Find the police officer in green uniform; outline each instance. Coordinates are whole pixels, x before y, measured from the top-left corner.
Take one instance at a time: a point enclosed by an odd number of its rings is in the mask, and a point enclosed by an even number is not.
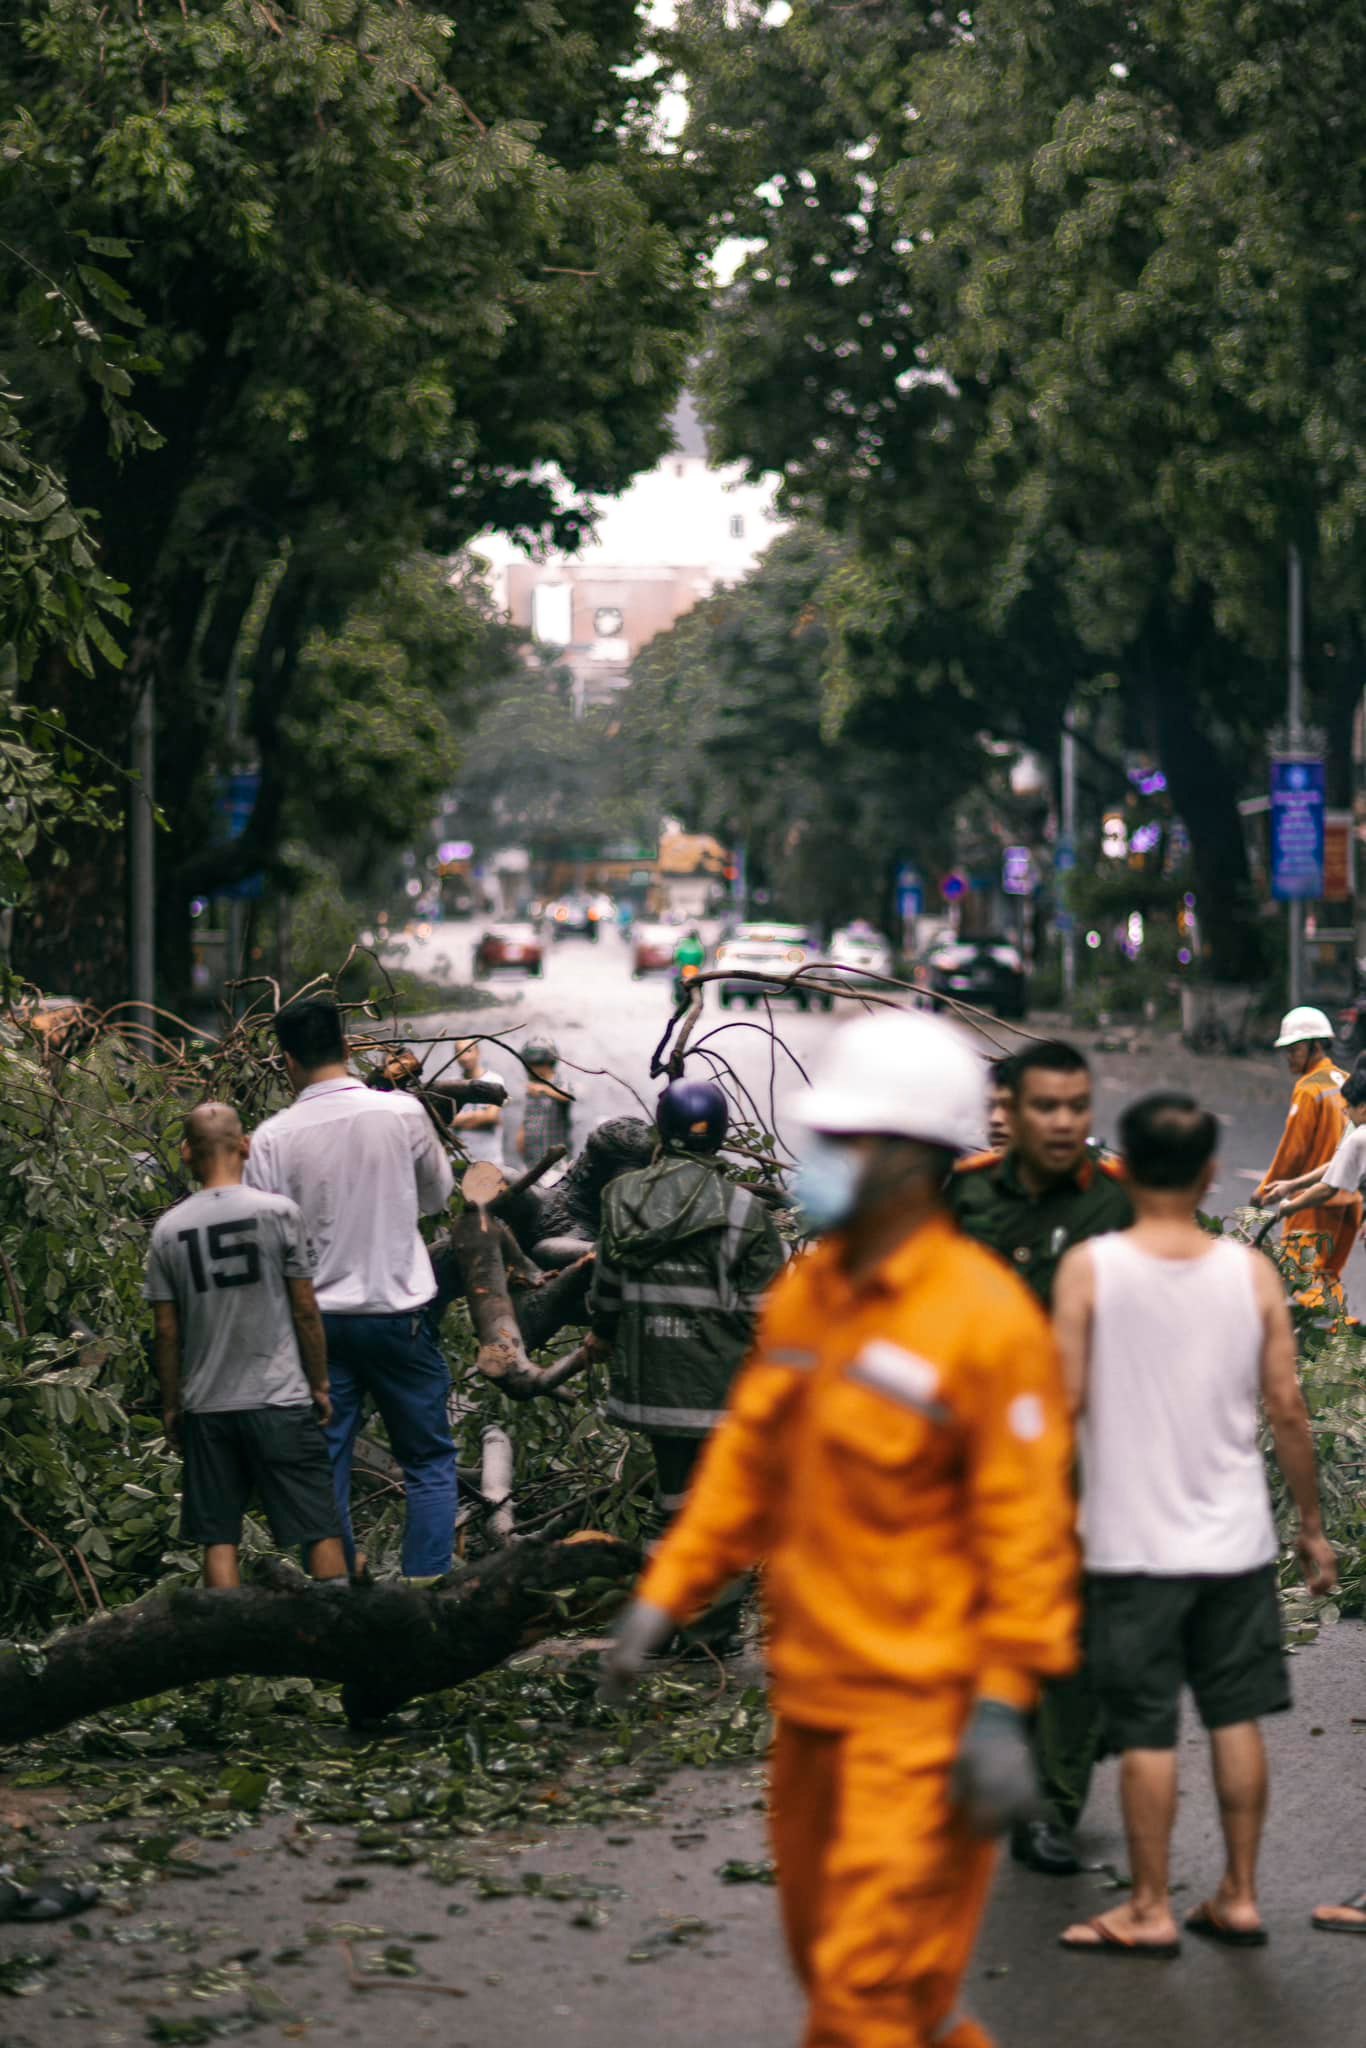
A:
[[[761,1298],[784,1264],[784,1249],[767,1209],[751,1191],[731,1178],[717,1155],[728,1131],[728,1105],[715,1082],[678,1080],[666,1087],[656,1109],[661,1152],[649,1167],[620,1175],[606,1188],[589,1306],[590,1327],[599,1349],[610,1357],[608,1416],[647,1437],[658,1476],[652,1528],[660,1535],[681,1508],[701,1449],[725,1412],[730,1385],[749,1348]],[[690,1634],[721,1643],[736,1634],[743,1579]]]
[[[1067,1250],[1080,1241],[1129,1226],[1132,1206],[1115,1166],[1098,1156],[1090,1144],[1093,1100],[1092,1078],[1084,1056],[1068,1043],[1053,1041],[1030,1044],[1009,1063],[1011,1138],[1005,1150],[965,1161],[950,1184],[950,1201],[962,1229],[1006,1258],[1049,1309],[1057,1268]],[[1019,1861],[1048,1874],[1069,1875],[1082,1868],[1072,1835],[1085,1804],[1098,1749],[1099,1718],[1085,1671],[1046,1687],[1035,1729],[1041,1779],[1050,1817],[1021,1825],[1012,1835],[1012,1852]]]

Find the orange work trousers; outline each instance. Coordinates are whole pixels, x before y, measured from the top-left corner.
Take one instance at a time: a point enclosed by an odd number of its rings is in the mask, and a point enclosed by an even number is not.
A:
[[[1341,1307],[1344,1300],[1340,1277],[1350,1256],[1362,1218],[1360,1202],[1334,1208],[1302,1212],[1287,1222],[1283,1235],[1284,1248],[1305,1267],[1296,1299],[1308,1307]]]
[[[803,2048],[991,2048],[990,2037],[973,2022],[955,2017],[955,2006],[989,1892],[996,1846],[971,1835],[950,1802],[948,1767],[908,1761],[907,1729],[885,1724],[831,1731],[780,1720],[771,1759],[771,1824],[781,1905],[790,1955],[810,2001]]]

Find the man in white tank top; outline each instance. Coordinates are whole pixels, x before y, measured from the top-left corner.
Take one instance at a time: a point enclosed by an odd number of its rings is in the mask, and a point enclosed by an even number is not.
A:
[[[1290,1706],[1277,1589],[1278,1542],[1258,1436],[1260,1399],[1270,1422],[1277,1459],[1299,1515],[1298,1558],[1310,1590],[1324,1594],[1336,1583],[1336,1561],[1322,1529],[1314,1454],[1284,1289],[1268,1258],[1202,1230],[1196,1213],[1215,1176],[1216,1119],[1187,1095],[1161,1092],[1130,1106],[1120,1121],[1120,1138],[1137,1217],[1134,1226],[1069,1251],[1056,1281],[1055,1315],[1072,1404],[1080,1420],[1083,1549],[1087,1576],[1086,1654],[1112,1748],[1122,1756],[1121,1792],[1132,1870],[1129,1902],[1066,1930],[1062,1946],[1077,1952],[1155,1958],[1179,1955],[1182,1938],[1169,1899],[1168,1859],[1177,1798],[1176,1748],[1180,1691],[1188,1683],[1209,1736],[1227,1862],[1218,1889],[1185,1919],[1189,1932],[1239,1948],[1266,1944],[1256,1891],[1257,1857],[1267,1801],[1267,1769],[1259,1717]]]

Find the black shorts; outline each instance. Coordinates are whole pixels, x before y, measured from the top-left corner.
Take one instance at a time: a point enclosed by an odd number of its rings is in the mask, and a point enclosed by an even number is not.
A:
[[[186,1413],[181,1420],[184,1461],[181,1539],[202,1546],[240,1543],[244,1512],[253,1493],[258,1496],[276,1542],[283,1547],[307,1546],[341,1533],[324,1433],[311,1404]]]
[[[1104,1716],[1106,1739],[1111,1750],[1173,1748],[1177,1741],[1181,1686],[1190,1685],[1205,1729],[1216,1730],[1289,1709],[1291,1697],[1284,1653],[1276,1567],[1272,1565],[1245,1574],[1226,1576],[1089,1575],[1086,1584],[1086,1664]]]

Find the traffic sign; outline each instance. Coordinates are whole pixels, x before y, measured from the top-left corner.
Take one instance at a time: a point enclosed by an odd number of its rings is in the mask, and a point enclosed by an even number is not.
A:
[[[970,886],[968,877],[958,870],[953,870],[940,879],[939,890],[941,897],[945,902],[954,902],[960,900],[967,892]]]
[[[1318,900],[1324,894],[1326,784],[1323,760],[1301,757],[1273,757],[1271,764],[1270,824],[1272,896],[1278,901]]]
[[[1075,842],[1070,835],[1062,835],[1057,840],[1054,853],[1054,868],[1057,873],[1065,872],[1075,869],[1077,862],[1077,852]]]

